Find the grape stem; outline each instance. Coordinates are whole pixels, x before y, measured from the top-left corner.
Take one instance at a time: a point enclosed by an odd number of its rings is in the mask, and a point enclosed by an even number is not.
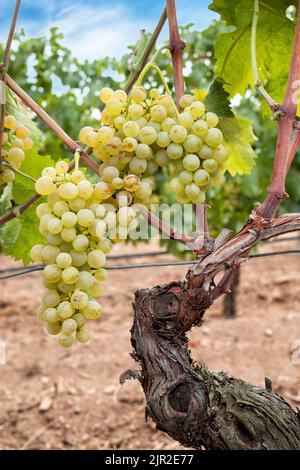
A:
[[[14,166],[7,162],[3,162],[2,165],[7,167],[9,168],[16,173],[19,174],[24,177],[34,182],[36,182],[36,179],[29,175],[21,171]]]
[[[136,67],[136,70],[132,72],[125,86],[124,90],[129,93],[134,85],[138,79],[142,71],[146,65],[153,49],[167,19],[167,13],[165,8],[157,25],[141,58],[139,62]]]
[[[0,65],[0,101],[1,105],[0,122],[0,165],[2,162],[2,148],[4,128],[4,124],[6,108],[6,71],[8,67],[9,61],[9,56],[14,35],[19,11],[21,3],[21,0],[16,0],[14,12],[11,23],[6,45],[3,56],[2,62]]]
[[[180,98],[184,95],[184,91],[183,64],[183,49],[185,48],[185,44],[180,37],[177,19],[175,0],[166,0],[167,15],[168,17],[170,36],[170,42],[173,68],[174,84],[177,107],[180,108]]]
[[[252,20],[251,37],[251,60],[252,68],[254,79],[254,85],[259,94],[263,97],[270,107],[273,112],[275,111],[276,104],[272,97],[268,93],[263,86],[261,81],[259,75],[257,64],[256,45],[257,28],[259,15],[259,0],[254,0],[253,16]]]

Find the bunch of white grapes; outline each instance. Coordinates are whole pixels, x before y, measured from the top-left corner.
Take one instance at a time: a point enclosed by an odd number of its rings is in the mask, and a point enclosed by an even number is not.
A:
[[[35,188],[38,194],[47,196],[47,201],[37,207],[37,215],[40,220],[39,230],[46,240],[45,244],[35,245],[31,250],[31,261],[46,264],[43,273],[44,283],[47,288],[39,313],[40,318],[47,323],[47,329],[50,334],[57,335],[59,343],[65,347],[70,347],[76,338],[81,344],[89,340],[89,334],[85,326],[88,320],[97,319],[101,313],[101,307],[95,299],[102,294],[102,282],[108,277],[104,267],[106,263],[106,254],[110,252],[113,242],[126,238],[132,222],[137,219],[137,211],[127,206],[127,191],[122,191],[114,202],[107,202],[107,193],[102,181],[93,185],[85,176],[81,170],[77,169],[69,173],[67,162],[61,161],[53,167],[48,167],[44,169],[40,178],[36,181]]]
[[[2,140],[2,152],[3,162],[0,166],[0,188],[7,183],[12,182],[15,178],[14,167],[19,170],[25,157],[25,151],[31,149],[33,146],[33,142],[29,137],[29,131],[25,126],[17,124],[15,117],[11,115],[7,115],[4,119],[4,130]]]
[[[173,178],[169,184],[180,202],[185,203],[191,202],[199,204],[205,202],[205,192],[223,181],[228,152],[223,143],[223,135],[218,126],[219,120],[216,114],[206,111],[204,103],[187,94],[180,99],[181,112],[178,112],[171,96],[162,93],[157,89],[151,89],[148,94],[142,86],[136,86],[129,96],[122,90],[113,91],[109,88],[103,88],[100,92],[100,99],[105,105],[102,115],[102,126],[98,129],[84,127],[79,134],[80,141],[92,148],[95,156],[101,160],[100,177],[108,198],[123,188],[132,194],[134,203],[151,204],[151,197],[154,186],[154,176],[159,168],[168,167]],[[134,191],[126,181],[130,176],[130,181],[134,181]]]

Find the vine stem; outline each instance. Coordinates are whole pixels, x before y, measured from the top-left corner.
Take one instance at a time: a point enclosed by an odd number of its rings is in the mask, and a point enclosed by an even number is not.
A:
[[[19,11],[21,3],[21,0],[16,0],[14,12],[10,27],[2,62],[0,66],[0,78],[1,82],[0,84],[1,90],[1,94],[0,98],[1,102],[0,127],[0,165],[2,161],[2,145],[3,141],[4,125],[6,106],[6,71],[8,67],[9,61],[9,56],[14,35],[18,16]]]
[[[251,31],[251,60],[252,68],[254,79],[254,85],[257,90],[260,94],[265,100],[272,110],[276,104],[272,97],[266,91],[261,82],[259,75],[257,63],[256,46],[256,41],[257,29],[259,14],[259,0],[254,0],[254,4],[252,24]]]
[[[140,60],[135,69],[130,76],[125,86],[124,90],[128,93],[130,92],[133,86],[139,78],[140,74],[146,65],[153,49],[154,49],[157,40],[162,30],[167,19],[167,12],[165,8],[162,14],[156,27],[142,56]]]
[[[294,97],[294,83],[299,79],[300,73],[300,0],[298,0],[298,15],[296,29],[293,52],[287,86],[283,105],[280,107],[279,126],[278,136],[271,183],[267,197],[261,206],[258,211],[258,215],[264,219],[268,220],[272,219],[281,202],[287,195],[285,189],[285,182],[287,173],[294,157],[291,153],[291,138],[297,110],[297,103]]]
[[[6,166],[16,173],[19,174],[24,177],[34,182],[36,182],[36,179],[29,175],[23,172],[18,169],[13,165],[10,164],[6,162],[2,164],[5,166]]]
[[[73,153],[79,151],[81,155],[81,161],[96,173],[98,174],[99,166],[88,155],[89,151],[85,151],[79,146],[77,142],[72,139],[42,108],[21,88],[14,81],[9,75],[6,75],[7,86],[41,119],[64,143],[69,150]]]
[[[182,40],[179,33],[176,10],[175,0],[166,0],[166,6],[169,25],[170,37],[170,43],[172,58],[173,67],[174,83],[176,99],[177,106],[179,109],[179,103],[180,99],[184,94],[185,86],[184,88],[183,67],[183,51],[185,44]]]

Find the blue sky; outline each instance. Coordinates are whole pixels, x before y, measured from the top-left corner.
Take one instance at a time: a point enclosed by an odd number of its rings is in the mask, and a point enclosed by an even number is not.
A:
[[[61,29],[65,36],[64,43],[80,60],[93,59],[107,55],[121,57],[126,51],[126,46],[135,42],[139,38],[139,29],[153,30],[165,3],[164,0],[48,0],[41,1],[37,0],[23,0],[19,17],[17,29],[24,28],[28,36],[45,35],[51,26],[56,25]],[[204,29],[216,15],[207,8],[210,2],[209,0],[177,0],[178,18],[181,25],[191,21],[200,29]],[[0,38],[1,42],[6,37],[13,8],[14,0],[0,0]],[[162,38],[167,36],[166,28]]]

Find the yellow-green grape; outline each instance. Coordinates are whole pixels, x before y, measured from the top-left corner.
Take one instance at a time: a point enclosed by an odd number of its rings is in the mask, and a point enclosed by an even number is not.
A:
[[[140,129],[140,128],[137,122],[135,121],[127,121],[123,126],[123,131],[126,137],[136,137],[139,135]]]
[[[69,200],[75,199],[78,195],[78,190],[77,186],[73,183],[69,182],[67,182],[60,185],[57,190],[59,195],[62,199]]]
[[[218,116],[214,113],[210,112],[207,112],[205,116],[205,118],[209,128],[214,128],[218,125],[219,121],[219,120]]]
[[[208,126],[207,122],[202,119],[200,119],[195,122],[192,128],[193,133],[194,133],[200,137],[202,138],[205,137],[208,131]]]
[[[161,167],[166,167],[169,163],[169,158],[167,153],[166,150],[159,150],[155,155],[155,160],[157,164]]]
[[[187,131],[185,127],[181,125],[176,125],[172,127],[170,131],[170,137],[173,142],[177,144],[183,143],[187,137]]]
[[[223,145],[220,145],[214,150],[213,157],[216,161],[218,164],[218,165],[223,163],[226,162],[229,156],[229,152],[228,151]]]
[[[17,126],[15,130],[15,133],[17,138],[24,139],[28,137],[29,132],[26,126]]]
[[[61,320],[65,320],[72,317],[75,312],[75,310],[71,303],[68,301],[64,301],[60,303],[57,308],[58,318]]]
[[[105,239],[100,239],[98,244],[98,248],[105,254],[106,254],[110,253],[112,248],[112,243],[110,239],[104,238]]]
[[[123,182],[123,186],[126,191],[133,192],[137,190],[139,188],[140,184],[140,179],[137,175],[133,174],[129,174],[124,178]],[[131,202],[130,197],[127,192],[120,192],[117,196],[117,200],[119,203],[120,198],[124,198],[123,199],[126,204],[126,205],[130,205]],[[140,160],[138,161],[142,161],[144,160]]]
[[[136,103],[129,105],[128,110],[129,116],[134,120],[141,118],[144,115],[145,111],[142,105]]]
[[[24,149],[24,141],[22,139],[16,138],[11,142],[11,148],[17,148]]]
[[[85,316],[80,313],[74,314],[72,318],[76,321],[77,325],[77,328],[82,329],[86,322]]]
[[[63,175],[67,173],[68,171],[69,166],[66,162],[62,161],[58,161],[55,166],[55,169],[58,175]]]
[[[112,89],[108,87],[104,87],[104,88],[100,90],[99,96],[101,101],[106,104],[111,98],[112,100],[114,96],[114,92]]]
[[[95,298],[96,298],[102,295],[103,291],[103,290],[102,286],[100,282],[94,281],[94,282],[90,288],[88,290],[89,295],[90,295]]]
[[[192,115],[188,112],[184,112],[180,114],[178,119],[180,124],[181,125],[185,128],[191,128],[194,123],[194,119]]]
[[[78,185],[78,183],[84,180],[85,180],[85,176],[83,172],[79,170],[74,170],[71,176],[71,182]],[[66,176],[67,178],[67,175]]]
[[[144,102],[147,96],[146,92],[144,88],[140,86],[136,86],[138,87],[134,87],[131,93],[131,97],[134,102],[137,103],[139,103]]]
[[[33,148],[34,143],[33,143],[32,139],[29,138],[29,137],[25,137],[27,138],[23,139],[23,143],[24,147],[25,150],[29,150]]]
[[[82,271],[80,272],[79,273],[78,280],[75,287],[77,288],[75,289],[86,290],[90,288],[94,281],[93,277],[91,273],[87,271]]]
[[[61,232],[61,236],[63,240],[63,241],[68,242],[73,242],[73,241],[76,237],[76,230],[73,226],[72,228],[64,227]]]
[[[151,145],[154,143],[157,137],[157,131],[152,127],[148,125],[148,126],[143,127],[140,131],[139,138],[140,142],[144,144]]]
[[[79,270],[72,266],[70,267],[68,267],[63,270],[61,276],[63,282],[68,285],[74,284],[78,281],[79,277]]]
[[[175,143],[171,143],[167,148],[167,156],[172,160],[177,160],[181,158],[183,154],[183,147],[180,145]]]
[[[114,125],[116,129],[123,129],[123,127],[126,122],[126,120],[124,116],[120,115],[118,116],[114,119]]]
[[[139,175],[146,171],[147,165],[147,161],[143,159],[140,159],[136,157],[133,157],[129,164],[129,168],[134,174]]]
[[[59,253],[60,253],[60,249],[56,246],[49,246],[49,245],[44,247],[41,253],[43,263],[46,264],[54,264]]]
[[[188,94],[184,94],[180,99],[179,103],[181,108],[186,108],[190,106],[195,100],[195,99],[192,95]]]
[[[204,159],[209,159],[213,157],[213,149],[210,147],[204,144],[204,146],[203,144],[199,153],[201,158]]]
[[[124,104],[126,104],[127,100],[127,93],[123,90],[117,90],[113,92],[113,97],[116,98]]]
[[[62,274],[62,270],[55,264],[50,264],[46,266],[45,267],[43,271],[44,280],[50,283],[54,283],[58,282],[61,278]]]
[[[4,119],[4,127],[7,129],[11,130],[16,128],[17,124],[15,117],[11,115],[6,115]]]
[[[107,143],[113,138],[114,134],[114,132],[112,128],[107,126],[103,126],[105,127],[100,128],[98,132],[98,137],[101,143]]]
[[[25,157],[25,154],[23,150],[19,148],[11,148],[8,152],[7,157],[6,155],[6,160],[10,163],[16,166],[17,170],[21,165]]]
[[[88,303],[88,305],[82,312],[86,319],[97,319],[101,314],[101,306],[96,301],[90,300]]]
[[[169,133],[166,131],[162,131],[158,133],[156,140],[157,145],[160,147],[165,148],[171,143],[171,139]]]
[[[77,197],[76,198],[72,200],[68,200],[69,208],[73,211],[77,213],[79,210],[85,208],[86,204],[86,202],[84,199]]]
[[[85,265],[86,264],[87,256],[86,252],[78,252],[74,250],[70,250],[70,255],[72,259],[72,265],[77,268],[78,268]]]
[[[221,144],[223,141],[223,135],[221,131],[219,129],[215,128],[210,128],[207,133],[207,134],[205,138],[207,145],[214,148]]]
[[[76,340],[81,343],[85,343],[89,340],[90,336],[86,328],[81,328],[76,334]]]
[[[88,248],[89,244],[89,240],[85,235],[79,234],[81,235],[77,235],[72,244],[74,249],[79,252],[84,251]]]
[[[3,132],[2,143],[2,145],[6,145],[8,141],[8,134],[5,132]]]
[[[150,114],[153,121],[158,122],[162,122],[167,116],[167,111],[165,107],[161,105],[154,105],[150,110]]]
[[[61,232],[63,228],[63,225],[60,219],[58,218],[54,218],[50,220],[49,221],[47,225],[47,230],[52,234],[57,234]]]
[[[56,263],[60,268],[64,269],[72,265],[72,258],[69,253],[62,252],[58,254],[56,258]]]
[[[189,154],[185,156],[183,160],[183,164],[184,168],[188,171],[196,171],[200,166],[200,160],[198,156],[194,154]]]
[[[123,150],[125,150],[127,152],[133,152],[136,148],[138,144],[137,140],[135,138],[131,137],[126,137],[123,141],[123,146],[122,144]]]
[[[205,112],[205,105],[200,101],[194,101],[189,107],[189,112],[195,120],[196,119],[202,117]]]
[[[98,250],[94,250],[90,252],[89,252],[87,256],[87,260],[90,267],[93,268],[98,269],[102,267],[106,264],[106,257],[104,253],[102,251]]]
[[[194,134],[189,134],[186,139],[183,145],[184,148],[187,153],[197,153],[200,151],[202,143],[201,139],[196,135]]]
[[[50,324],[55,324],[59,321],[57,309],[52,307],[53,308],[47,308],[44,312],[43,316],[46,322]]]
[[[214,159],[210,158],[210,159],[205,160],[202,165],[205,170],[209,173],[214,173],[217,169],[217,163]]]
[[[94,130],[93,129],[91,126],[87,126],[83,128],[80,131],[79,135],[79,139],[82,143],[87,144],[87,135]]]
[[[194,178],[194,174],[193,173],[189,171],[183,170],[180,174],[179,172],[178,178],[183,185],[189,184],[189,183],[193,182]]]
[[[98,144],[99,146],[100,141],[100,137],[98,133],[92,130],[85,136],[85,142],[88,146],[93,147],[97,147]]]
[[[114,98],[113,98],[106,102],[106,109],[109,114],[114,117],[119,116],[117,115],[121,114],[123,105],[122,104],[118,99]]]
[[[198,169],[194,174],[193,178],[195,183],[199,186],[202,187],[208,184],[210,180],[210,176],[208,172],[204,169]]]
[[[30,257],[33,262],[42,262],[42,250],[44,249],[45,245],[41,244],[37,244],[33,246],[30,251]]]
[[[74,340],[73,336],[64,333],[60,333],[58,339],[58,341],[61,346],[65,348],[68,348],[72,346],[74,342]]]
[[[108,276],[108,274],[106,270],[102,268],[101,268],[96,271],[95,272],[95,279],[100,282],[102,282],[106,280]]]
[[[51,178],[53,181],[56,177],[56,169],[52,167],[47,167],[42,170],[42,176],[47,176]]]
[[[75,320],[71,318],[70,319],[64,320],[62,324],[62,332],[67,335],[70,335],[77,331],[77,324]]]
[[[94,192],[95,197],[100,200],[105,200],[111,197],[114,191],[111,185],[110,184],[103,181],[101,181],[95,185]]]
[[[161,93],[160,93],[159,89],[155,88],[152,88],[149,93],[150,97],[151,98],[155,100],[156,100],[160,97]]]
[[[8,168],[5,168],[2,170],[1,177],[5,183],[8,183],[14,181],[15,177],[15,172]]]
[[[79,290],[75,290],[72,295],[70,299],[72,305],[75,309],[80,310],[81,310],[87,307],[89,299],[87,294],[84,292]]]
[[[47,332],[51,335],[58,335],[61,331],[61,325],[58,323],[53,323],[55,324],[48,323],[47,326]]]

